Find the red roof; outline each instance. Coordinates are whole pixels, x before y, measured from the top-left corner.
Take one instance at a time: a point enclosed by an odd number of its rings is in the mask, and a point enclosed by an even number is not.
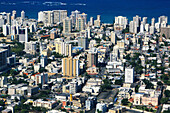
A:
[[[43,35],[45,36],[40,36],[43,37],[50,37],[50,35]]]
[[[33,75],[31,75],[35,77],[37,75],[41,73],[37,73]]]

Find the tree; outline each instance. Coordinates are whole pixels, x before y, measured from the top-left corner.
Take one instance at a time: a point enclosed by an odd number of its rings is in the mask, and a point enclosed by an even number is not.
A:
[[[128,105],[128,103],[129,103],[127,98],[125,99],[124,99],[121,101],[122,105]]]
[[[164,98],[161,98],[160,103],[163,104],[167,103],[169,99],[168,97]]]
[[[97,113],[101,113],[103,112],[98,110],[100,109],[97,109]]]
[[[165,90],[164,94],[165,94],[166,97],[170,97],[170,90]]]
[[[137,85],[136,84],[135,91],[137,94],[140,86],[138,85]]]
[[[19,42],[15,42],[15,44],[12,48],[11,46],[11,52],[13,52],[17,54],[15,55],[22,56],[26,53],[22,50],[24,50],[24,44],[23,44]]]
[[[170,113],[170,110],[166,110],[168,111],[163,111],[163,113]]]
[[[162,86],[164,84],[160,81],[158,81],[157,84],[158,86]]]
[[[13,76],[17,74],[19,74],[15,71],[17,70],[11,69],[10,71],[10,75]]]
[[[129,27],[128,27],[122,31],[123,34],[128,33],[129,33]]]
[[[15,97],[15,102],[18,102],[19,101],[17,97]]]
[[[44,68],[40,68],[39,71],[41,73],[46,72],[48,71]]]
[[[145,79],[142,81],[145,83],[146,87],[146,89],[153,89],[154,87],[154,86],[149,80]]]
[[[112,89],[111,84],[112,84],[110,80],[108,79],[104,79],[103,81],[104,83],[101,87],[103,91],[106,90]]]
[[[5,104],[1,99],[0,104],[0,106],[5,106]]]
[[[123,80],[121,79],[119,80],[115,80],[115,85],[122,85],[123,84]]]

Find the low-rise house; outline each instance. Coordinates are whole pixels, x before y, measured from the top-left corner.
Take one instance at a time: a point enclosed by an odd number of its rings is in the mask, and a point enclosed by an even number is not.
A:
[[[47,109],[53,109],[55,106],[56,108],[57,102],[52,100],[53,101],[43,101],[42,99],[38,99],[34,101],[33,104],[34,107],[43,107]]]

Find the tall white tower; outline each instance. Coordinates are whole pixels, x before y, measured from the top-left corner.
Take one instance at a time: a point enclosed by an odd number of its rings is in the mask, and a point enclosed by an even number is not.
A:
[[[21,19],[25,19],[25,13],[22,9],[21,15]]]

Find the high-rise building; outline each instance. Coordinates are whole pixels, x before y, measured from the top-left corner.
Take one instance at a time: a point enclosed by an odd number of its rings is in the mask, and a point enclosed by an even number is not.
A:
[[[130,33],[134,33],[134,22],[132,21],[130,21],[129,25],[129,29]]]
[[[76,30],[80,31],[85,30],[85,20],[86,22],[85,18],[80,16],[80,18],[79,16],[76,20]]]
[[[19,42],[23,43],[24,42],[28,42],[28,28],[20,28],[19,31]]]
[[[33,32],[37,32],[35,31],[37,30],[36,23],[32,23],[29,28],[31,33]]]
[[[125,68],[125,83],[134,83],[134,68]]]
[[[140,27],[140,31],[142,34],[145,30],[145,25],[142,21]]]
[[[140,18],[137,14],[136,17],[133,17],[133,21],[136,22],[136,26],[139,27],[140,26],[141,18],[141,16]]]
[[[170,27],[165,27],[161,28],[161,38],[164,33],[166,39],[170,38]]]
[[[25,19],[25,12],[23,10],[21,13],[21,19]]]
[[[72,56],[72,44],[65,43],[64,48],[64,55],[67,56]],[[63,47],[63,46],[62,45],[62,47]]]
[[[155,26],[150,26],[150,34],[154,34],[155,32]]]
[[[57,42],[56,45],[56,53],[58,53],[65,56],[72,56],[72,44],[66,43],[68,42]]]
[[[73,21],[68,17],[64,19],[63,22],[63,33],[71,33],[72,29],[72,25],[71,21]]]
[[[6,76],[2,76],[0,79],[0,87],[5,87],[3,86],[7,84],[7,77]]]
[[[38,14],[38,22],[43,22],[44,18],[44,15],[43,11],[40,11]]]
[[[112,31],[111,34],[111,42],[115,45],[117,42],[117,38],[116,33]]]
[[[72,11],[70,17],[72,21],[72,24],[75,25],[76,23],[76,19],[77,21],[78,16],[80,13],[80,11],[76,10],[74,11]]]
[[[17,30],[16,26],[12,25],[14,26],[11,26],[11,35],[16,35],[17,34]]]
[[[9,13],[4,12],[0,13],[0,27],[4,27],[2,26],[7,24],[10,25],[11,21],[10,15],[12,14]]]
[[[11,26],[9,25],[3,25],[3,35],[6,36],[11,34]]]
[[[92,67],[93,65],[97,66],[98,64],[98,53],[96,48],[91,48],[88,52],[87,57],[87,61],[88,61],[87,65],[88,67]]]
[[[168,26],[167,25],[167,24],[164,20],[161,24],[161,28],[164,27]]]
[[[137,14],[136,17],[133,17],[133,21],[131,21],[129,25],[130,27],[130,32],[133,33],[137,34],[140,30],[141,18],[141,16],[140,18]]]
[[[30,54],[34,54],[32,55],[36,54],[36,45],[37,47],[36,42],[32,41],[28,42],[25,42],[25,52]]]
[[[40,84],[43,85],[47,83],[48,81],[48,74],[44,73],[39,74],[35,75],[35,79],[36,85]]]
[[[90,110],[95,106],[97,102],[97,98],[95,97],[88,97],[88,98],[85,102],[86,110]]]
[[[150,26],[149,24],[145,24],[145,29],[148,33],[149,32]]]
[[[69,83],[69,92],[70,94],[74,94],[77,93],[78,89],[78,82],[77,81],[73,81]]]
[[[67,10],[53,10],[54,16],[54,24],[57,24],[63,22],[64,19],[67,18]]]
[[[151,26],[155,26],[155,18],[152,18],[151,21]]]
[[[43,22],[45,26],[50,26],[54,24],[58,24],[64,21],[62,20],[65,19],[67,16],[67,10],[53,10],[51,11],[40,11],[38,14],[38,21],[42,21]]]
[[[69,58],[63,58],[62,61],[62,70],[63,76],[75,76],[73,77],[79,76],[79,60],[78,59],[71,57],[67,57]]]
[[[14,9],[12,12],[12,19],[16,19],[16,11]]]
[[[83,49],[86,50],[88,46],[87,38],[85,37],[79,37],[78,40],[78,46],[85,48]]]
[[[11,49],[10,45],[7,45],[3,43],[0,44],[0,49],[4,49],[7,50],[7,57],[11,56]]]
[[[168,23],[168,17],[166,16],[160,16],[158,20],[158,23],[162,24],[161,23],[163,22]]]
[[[41,67],[43,67],[43,68],[48,64],[47,57],[48,56],[43,56],[43,54],[40,58]]]
[[[127,18],[122,16],[117,16],[119,17],[115,17],[115,21],[114,25],[116,26],[123,27],[124,30],[127,26],[128,24],[128,19]]]
[[[94,26],[96,27],[100,27],[101,22],[100,17],[100,15],[97,15],[97,20],[94,21]]]
[[[79,14],[78,17],[84,18],[85,22],[85,26],[87,23],[87,14],[83,13],[81,14]]]
[[[9,50],[4,49],[0,49],[0,70],[1,70],[7,67],[7,51]]]
[[[94,18],[92,17],[90,17],[90,26],[93,26],[94,24]]]
[[[147,24],[147,17],[143,17],[143,21],[142,21],[144,25]]]

